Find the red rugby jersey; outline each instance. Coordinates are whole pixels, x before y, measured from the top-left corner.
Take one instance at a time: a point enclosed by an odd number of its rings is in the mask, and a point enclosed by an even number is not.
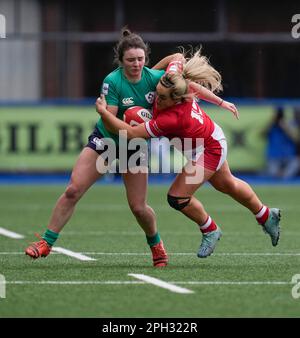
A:
[[[157,137],[164,136],[170,139],[177,137],[181,139],[188,138],[195,140],[198,138],[204,138],[204,146],[214,131],[214,123],[210,118],[199,106],[195,100],[180,103],[160,111],[157,110],[156,101],[153,107],[153,118],[149,121],[145,123],[146,129],[151,137]]]

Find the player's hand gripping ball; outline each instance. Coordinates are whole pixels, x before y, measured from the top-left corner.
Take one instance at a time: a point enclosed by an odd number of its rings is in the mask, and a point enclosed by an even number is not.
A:
[[[149,110],[139,106],[135,106],[128,108],[125,112],[123,118],[125,122],[132,126],[136,126],[140,124],[148,121],[152,119],[152,114]]]

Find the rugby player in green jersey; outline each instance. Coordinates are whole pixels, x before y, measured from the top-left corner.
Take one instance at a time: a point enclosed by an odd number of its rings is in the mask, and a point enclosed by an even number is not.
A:
[[[122,119],[124,111],[130,106],[139,105],[147,108],[151,108],[154,98],[156,85],[170,62],[183,59],[182,55],[178,53],[168,56],[163,59],[151,69],[145,66],[148,62],[149,54],[149,48],[140,36],[131,32],[126,28],[121,31],[121,37],[115,48],[115,58],[120,66],[105,78],[102,88],[102,93],[106,95],[108,105],[107,109],[113,114]],[[47,229],[40,240],[31,244],[26,248],[25,253],[34,259],[48,256],[61,231],[72,215],[77,203],[84,194],[102,175],[96,167],[97,160],[102,151],[99,146],[102,138],[111,138],[118,144],[118,137],[107,130],[100,119],[80,155],[73,169],[70,181],[65,191],[59,198],[52,213]],[[128,203],[132,212],[145,233],[147,241],[152,253],[153,265],[157,267],[163,267],[167,265],[168,259],[164,246],[157,229],[156,219],[154,211],[147,203],[146,197],[147,193],[147,174],[126,172],[122,174],[125,186]]]

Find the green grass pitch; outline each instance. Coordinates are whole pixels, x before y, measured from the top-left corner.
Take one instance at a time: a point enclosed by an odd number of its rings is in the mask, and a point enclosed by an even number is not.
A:
[[[23,254],[24,248],[35,239],[34,232],[43,233],[54,204],[65,187],[41,185],[0,186],[0,227],[24,235],[24,239],[14,239],[0,235],[0,272],[6,279],[6,298],[0,298],[0,317],[124,317],[128,318],[189,317],[195,318],[208,317],[300,317],[300,298],[292,298],[292,277],[300,272],[299,228],[300,210],[300,186],[254,186],[255,190],[266,204],[282,209],[282,232],[279,245],[273,249],[269,237],[263,233],[250,212],[226,196],[206,186],[198,191],[197,196],[223,230],[223,235],[213,255],[205,259],[198,259],[196,254],[201,238],[198,227],[182,215],[169,207],[166,201],[167,186],[149,185],[149,203],[156,211],[159,229],[170,258],[169,266],[161,270],[153,268],[149,249],[146,244],[145,237],[128,208],[123,186],[102,184],[92,187],[79,203],[71,221],[64,229],[56,245],[97,259],[93,261],[83,261],[61,254],[53,253],[46,258],[33,261]],[[192,290],[193,294],[181,294],[150,284],[140,282],[127,274],[131,273],[147,275]]]

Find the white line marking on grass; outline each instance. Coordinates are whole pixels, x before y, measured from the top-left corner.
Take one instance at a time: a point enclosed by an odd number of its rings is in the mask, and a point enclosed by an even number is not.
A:
[[[220,256],[300,256],[300,253],[278,253],[274,252],[276,253],[215,253],[211,255]]]
[[[261,252],[263,253],[214,253],[210,256],[300,256],[300,253],[265,253]],[[129,256],[147,256],[151,254],[149,253],[118,253],[98,252],[83,252],[84,254],[97,255],[113,255],[122,256],[120,255]],[[173,253],[168,252],[169,255],[176,256],[196,256],[196,252],[190,253]]]
[[[11,238],[16,239],[20,239],[24,238],[24,236],[20,234],[10,231],[1,227],[0,228],[0,235],[1,235]]]
[[[95,258],[89,257],[80,253],[78,253],[59,247],[53,247],[52,250],[53,251],[78,259],[84,261],[93,261],[97,260]]]
[[[151,255],[150,251],[149,253],[125,253],[127,252],[120,253],[98,252],[82,252],[85,254],[96,255],[119,256],[149,256]]]
[[[169,287],[185,290],[185,292],[179,292],[182,293],[191,293],[195,292],[187,289],[180,288],[172,284],[185,285],[247,285],[251,286],[262,285],[293,285],[292,281],[174,281],[164,282],[158,279],[143,275],[129,274],[129,276],[144,276],[168,285],[167,289],[171,289]],[[34,280],[30,281],[29,280],[21,281],[23,280],[14,281],[10,281],[6,280],[5,284],[22,285],[79,285],[143,285],[151,283],[147,280],[133,281],[101,281],[97,280],[79,281],[57,281],[53,280],[45,281],[47,280],[38,281]],[[179,291],[170,290],[174,292],[178,292]],[[152,281],[151,284],[155,284]],[[159,285],[157,286],[164,287]]]
[[[182,285],[288,285],[293,284],[295,283],[284,281],[179,281],[177,282],[170,282]]]
[[[300,256],[300,253],[276,253],[278,252],[273,253],[269,252],[265,253],[264,252],[258,253],[238,253],[232,252],[234,253],[215,253],[211,255],[214,256],[296,256]],[[82,252],[79,254],[84,255],[93,255],[114,256],[148,256],[151,254],[149,253],[128,253],[124,252],[120,253],[104,252]],[[170,252],[167,254],[174,256],[196,256],[196,253],[174,253]],[[0,255],[22,255],[25,253],[23,252],[0,252]],[[57,252],[52,252],[52,254],[65,254],[65,252],[59,252],[57,249]],[[54,250],[58,247],[54,247],[52,251]],[[67,249],[62,249],[65,250]]]
[[[145,282],[139,281],[99,281],[96,280],[92,281],[6,281],[6,284],[23,285],[23,284],[36,285],[121,285],[142,284],[146,284]]]
[[[128,275],[138,279],[157,286],[163,288],[164,288],[176,293],[187,294],[194,293],[194,291],[184,288],[179,287],[170,283],[162,281],[162,280],[149,276],[142,274],[128,274]]]

